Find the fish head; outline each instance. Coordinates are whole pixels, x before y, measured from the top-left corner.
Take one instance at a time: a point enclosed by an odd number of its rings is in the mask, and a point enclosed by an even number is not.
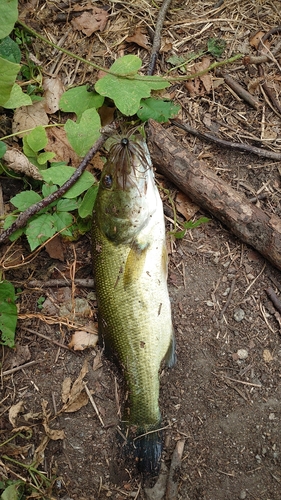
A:
[[[138,234],[149,221],[159,205],[159,194],[154,181],[154,175],[149,152],[146,143],[142,137],[127,138],[123,137],[111,147],[109,154],[108,160],[103,169],[98,192],[94,208],[95,216],[95,220],[103,234],[110,240],[116,244],[125,243],[130,243],[136,238]]]

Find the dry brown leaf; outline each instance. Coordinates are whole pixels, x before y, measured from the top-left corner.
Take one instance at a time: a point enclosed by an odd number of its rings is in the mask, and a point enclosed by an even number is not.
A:
[[[95,31],[104,31],[107,22],[108,16],[106,11],[102,9],[97,7],[93,7],[89,2],[87,5],[83,7],[76,5],[73,10],[77,12],[83,11],[80,16],[73,18],[71,22],[74,29],[81,31],[87,36],[91,36]]]
[[[17,133],[21,131],[31,129],[39,125],[46,125],[50,122],[48,116],[45,111],[44,106],[44,102],[40,101],[33,104],[29,106],[23,106],[15,110],[13,119],[12,128],[13,133]],[[23,134],[18,134],[19,137],[23,137],[26,133],[21,133]]]
[[[98,341],[98,335],[86,332],[87,331],[76,331],[72,336],[71,340],[68,346],[76,351],[77,350],[81,351],[87,348],[96,346]]]
[[[84,391],[85,392],[81,392],[72,403],[68,404],[65,410],[63,410],[67,413],[75,412],[79,410],[83,407],[87,405],[89,400],[87,393]]]
[[[263,358],[266,363],[268,363],[272,361],[274,359],[269,349],[264,349],[263,354]]]
[[[70,165],[74,166],[78,166],[80,162],[80,158],[74,151],[70,145],[66,136],[65,130],[61,128],[57,128],[53,127],[55,128],[50,128],[46,130],[48,139],[48,143],[44,150],[47,151],[54,152],[56,155],[53,161],[60,162],[58,161],[63,161]]]
[[[199,94],[201,95],[205,93],[205,90],[208,94],[212,88],[212,80],[211,75],[207,73],[198,77],[191,81],[190,80],[185,83],[185,86],[191,95],[195,95]],[[193,65],[192,73],[197,73],[206,70],[210,65],[210,57],[203,57],[201,61]],[[201,82],[203,85],[204,89],[202,89]]]
[[[23,411],[24,407],[24,403],[23,401],[19,401],[18,403],[12,406],[11,407],[9,410],[9,420],[13,427],[16,427],[16,420],[19,414]]]
[[[36,166],[32,164],[24,154],[18,150],[14,148],[9,148],[6,152],[3,158],[6,163],[8,168],[16,172],[22,173],[27,176],[33,178],[37,180],[43,180],[42,176],[39,170]]]
[[[103,365],[102,360],[102,356],[100,351],[98,351],[94,359],[93,366],[93,371],[95,371],[102,367]]]
[[[48,436],[43,436],[43,437],[38,447],[35,449],[33,457],[33,461],[36,467],[37,466],[45,461],[44,460],[45,456],[44,453],[49,441],[49,440]]]
[[[71,387],[70,388],[69,381],[65,379],[63,384],[62,393],[63,399],[65,403],[61,411],[67,412],[71,412],[79,410],[83,406],[85,406],[88,402],[88,397],[86,393],[84,388],[83,379],[88,372],[88,364],[87,360],[85,360],[79,375]],[[69,392],[67,395],[68,386],[69,388]],[[86,395],[81,396],[81,393],[83,393]]]
[[[190,200],[183,192],[179,192],[176,197],[176,198],[175,202],[177,211],[184,216],[187,221],[191,219],[197,212],[200,208]]]
[[[21,365],[30,360],[31,356],[31,354],[28,346],[22,346],[18,345],[16,348],[15,354],[12,358],[10,363],[10,367],[12,368],[17,367]]]
[[[261,40],[261,39],[265,33],[266,32],[260,31],[259,31],[252,37],[251,37],[249,42],[251,46],[257,49]]]
[[[62,385],[62,391],[61,398],[63,403],[66,403],[70,396],[71,381],[71,377],[66,377],[63,382]]]
[[[141,47],[147,50],[151,49],[150,48],[149,41],[146,34],[145,35],[145,30],[143,27],[139,26],[138,25],[135,29],[134,35],[130,36],[129,36],[125,39],[127,42],[131,42],[135,43]]]
[[[45,90],[44,95],[45,99],[44,106],[46,113],[50,114],[54,113],[59,110],[59,101],[61,97],[64,92],[64,87],[60,77],[56,76],[58,77],[52,78],[43,78],[43,89]]]
[[[64,262],[64,253],[63,246],[60,235],[56,235],[56,236],[46,243],[45,248],[48,254],[52,259],[56,259],[62,261],[60,262]]]
[[[53,440],[65,439],[65,434],[63,430],[57,429],[51,429],[49,426],[50,411],[47,411],[48,402],[46,400],[42,400],[41,404],[43,412],[43,421],[42,423],[47,437]]]

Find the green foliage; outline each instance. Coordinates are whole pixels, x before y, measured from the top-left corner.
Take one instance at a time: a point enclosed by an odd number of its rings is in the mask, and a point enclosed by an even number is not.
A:
[[[7,150],[7,148],[6,144],[2,141],[0,141],[0,158],[2,158],[5,154]]]
[[[12,40],[9,36],[6,36],[0,43],[0,56],[9,61],[15,63],[19,64],[21,60],[21,52],[19,48],[17,43]]]
[[[43,126],[37,126],[28,134],[24,136],[23,141],[23,150],[28,159],[41,170],[47,167],[47,162],[52,160],[56,154],[52,152],[45,152],[39,153],[47,146],[48,140],[47,135],[45,130]]]
[[[9,282],[4,280],[0,282],[0,329],[1,335],[0,344],[9,346],[10,347],[14,347],[15,343],[15,334],[17,322],[18,317],[16,303],[15,305],[16,298],[14,286]]]
[[[140,103],[140,107],[137,113],[138,117],[143,121],[147,121],[149,118],[153,118],[156,121],[160,123],[167,122],[170,118],[174,118],[178,113],[180,109],[180,105],[175,105],[172,101],[166,100],[161,100],[154,98],[149,98],[147,99],[143,99]]]
[[[177,231],[169,233],[172,234],[175,238],[180,239],[182,239],[185,235],[188,230],[193,229],[199,226],[204,223],[206,223],[210,220],[209,219],[205,217],[202,217],[200,218],[194,222],[190,221],[186,221],[183,225],[183,230],[181,231]]]
[[[224,51],[226,46],[226,42],[224,39],[216,38],[210,38],[208,41],[207,48],[208,46],[208,52],[214,56],[216,58],[222,57],[221,56]]]
[[[79,122],[78,123],[71,120],[67,120],[64,127],[69,141],[71,145],[77,154],[82,157],[85,156],[88,151],[98,138],[100,135],[100,130],[101,126],[100,117],[98,113],[95,108],[91,108],[84,111]]]
[[[0,17],[1,21],[0,30],[0,39],[2,39],[9,35],[13,28],[18,16],[18,1],[16,0],[1,0],[0,5]]]
[[[97,109],[101,107],[104,101],[104,97],[92,91],[89,91],[87,85],[83,85],[85,86],[76,87],[66,91],[63,95],[60,100],[60,109],[65,112],[73,112],[77,115],[77,120],[80,121],[83,113],[87,110],[93,108]]]
[[[20,69],[20,65],[3,58],[4,57],[0,57],[0,106],[5,106],[5,104],[8,100],[11,94],[13,86],[15,82],[16,77]]]

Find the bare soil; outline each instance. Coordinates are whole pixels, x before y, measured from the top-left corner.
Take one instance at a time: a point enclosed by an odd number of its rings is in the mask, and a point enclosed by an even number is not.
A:
[[[161,372],[161,406],[165,439],[162,461],[169,472],[177,441],[185,440],[182,459],[172,478],[178,492],[166,498],[190,500],[281,500],[281,320],[265,291],[270,285],[279,294],[281,289],[281,273],[264,260],[255,250],[241,243],[213,218],[209,222],[187,233],[182,240],[170,241],[169,286],[177,345],[177,362],[175,368]],[[63,259],[54,259],[44,250],[24,266],[8,269],[4,276],[22,290],[19,302],[21,318],[18,325],[16,350],[2,349],[3,373],[32,360],[34,364],[2,376],[1,395],[1,442],[12,434],[12,425],[8,417],[10,408],[19,402],[24,402],[14,427],[26,427],[14,442],[16,449],[6,448],[3,454],[15,457],[19,462],[30,463],[38,453],[37,446],[42,446],[42,460],[38,467],[50,477],[56,477],[50,499],[161,499],[165,494],[158,490],[148,491],[158,479],[140,477],[133,464],[122,462],[116,444],[116,431],[124,398],[122,377],[115,367],[94,348],[76,352],[67,347],[74,331],[60,320],[57,310],[67,299],[86,299],[90,307],[89,320],[95,321],[97,310],[94,291],[83,287],[45,287],[46,280],[68,278],[91,278],[91,242],[87,234],[76,243],[62,242]],[[228,57],[242,50],[251,54],[250,38],[258,30],[267,31],[277,24],[279,1],[226,1],[219,9],[211,2],[173,2],[163,32],[159,71],[167,70],[166,58],[175,51],[184,54],[202,48],[204,40],[212,36],[221,36],[227,40]],[[260,145],[265,146],[262,133],[266,128],[277,133],[265,142],[273,151],[280,152],[280,120],[264,102],[262,93],[257,94],[262,107],[257,111],[232,95],[225,86],[191,95],[179,84],[172,88],[173,98],[182,105],[181,119],[192,121],[194,127],[217,125],[228,140],[245,141],[252,135],[260,138]],[[265,193],[265,199],[254,201],[266,211],[280,216],[280,163],[218,148],[173,129],[179,140],[227,181],[250,197]],[[87,38],[76,31],[66,47],[85,56],[95,47],[102,64],[108,64],[123,53],[139,53],[146,63],[149,58],[145,50],[122,40],[141,24],[147,29],[155,23],[157,10],[144,2],[109,2],[107,6],[112,15],[107,30]],[[94,399],[96,411],[90,402],[74,412],[62,411],[62,382],[69,376],[72,384],[78,377],[86,359],[89,367],[84,379]],[[56,2],[21,2],[22,15],[41,33],[48,17],[51,21],[46,30],[57,36],[70,25],[54,23]],[[230,71],[245,86],[253,76],[238,62]],[[52,430],[64,430],[64,439],[49,439],[45,449],[42,442],[47,433],[44,420]],[[25,476],[24,470],[3,459],[9,477]],[[23,187],[2,181],[6,201]],[[28,245],[22,239],[14,249],[19,263],[22,255],[28,256]],[[277,66],[268,69],[278,96],[280,82]],[[84,83],[90,76],[80,65],[76,75],[76,84]],[[49,299],[55,310],[39,310],[41,296]],[[171,208],[166,199],[167,233],[172,229]],[[70,63],[61,67],[61,76],[66,85]],[[41,415],[45,400],[51,416]],[[28,286],[31,279],[41,281],[41,286]],[[166,183],[172,195],[176,195],[174,187]],[[32,413],[31,421],[23,418],[27,413]],[[83,320],[77,315],[73,321],[78,323]],[[209,215],[198,211],[196,216]]]

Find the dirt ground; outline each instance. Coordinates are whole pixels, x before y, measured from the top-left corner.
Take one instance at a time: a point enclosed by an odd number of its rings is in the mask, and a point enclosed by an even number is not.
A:
[[[261,257],[255,250],[240,242],[213,217],[198,210],[196,214],[211,217],[209,222],[187,233],[182,240],[169,241],[169,286],[177,346],[177,362],[175,368],[161,372],[161,406],[165,439],[164,445],[162,479],[167,477],[176,445],[180,442],[184,447],[181,462],[170,477],[177,491],[166,498],[190,500],[281,500],[281,319],[265,291],[271,286],[279,295],[281,291],[281,273]],[[25,427],[15,441],[15,448],[5,448],[3,454],[15,457],[19,462],[30,463],[42,453],[40,469],[49,477],[56,477],[50,498],[69,500],[142,499],[160,499],[165,497],[165,487],[150,490],[158,479],[140,477],[132,464],[123,464],[116,447],[116,430],[124,397],[122,377],[114,366],[100,354],[98,347],[77,352],[67,348],[74,330],[64,324],[61,306],[83,298],[84,309],[71,318],[73,322],[96,321],[97,308],[94,290],[83,286],[46,286],[46,281],[52,279],[92,279],[90,235],[86,235],[76,243],[62,242],[63,258],[53,260],[44,249],[28,263],[28,246],[22,238],[15,248],[17,255],[26,255],[27,265],[6,270],[5,277],[22,290],[19,301],[20,319],[18,325],[16,350],[2,349],[1,414],[1,441],[7,438],[12,428],[8,415],[10,407],[22,401],[20,412],[15,416],[14,427]],[[265,33],[278,24],[279,1],[233,0],[216,7],[213,2],[173,2],[163,31],[162,48],[158,70],[164,72],[170,67],[165,60],[173,53],[184,55],[201,48],[209,37],[218,36],[227,40],[226,58],[241,51],[245,54],[257,53],[249,41],[258,30]],[[215,131],[228,140],[251,143],[280,152],[280,119],[265,102],[263,93],[257,87],[255,95],[262,105],[257,109],[251,108],[225,85],[213,86],[220,76],[215,75],[209,92],[199,81],[197,90],[191,95],[183,84],[174,84],[169,94],[183,107],[179,117],[204,131]],[[97,54],[95,62],[107,65],[123,53],[138,53],[147,64],[148,52],[133,43],[124,42],[125,36],[134,34],[135,26],[142,25],[147,32],[156,23],[157,9],[144,2],[101,2],[111,15],[109,27],[87,38],[79,32],[71,32],[68,21],[55,22],[57,2],[39,2],[21,3],[22,18],[39,32],[49,31],[58,40],[63,29],[70,30],[64,46],[86,57]],[[254,201],[266,212],[281,215],[280,163],[253,155],[235,152],[206,143],[171,127],[180,142],[235,188],[251,197],[266,196]],[[255,65],[251,71],[238,62],[227,70],[246,87],[258,77]],[[78,379],[81,395],[75,411],[68,411],[65,393],[71,389],[66,379],[72,383]],[[269,79],[280,99],[280,56],[278,65],[268,64]],[[6,203],[23,185],[2,179],[4,198]],[[59,69],[64,85],[68,85],[73,63],[65,57]],[[75,84],[81,84],[93,77],[81,66],[75,70]],[[26,475],[24,470],[3,459],[11,478]],[[49,49],[43,50],[36,41],[34,52],[48,65]],[[170,201],[164,200],[168,232],[172,229]],[[84,365],[84,379],[96,408],[86,395],[80,373]],[[8,372],[26,362],[35,362],[22,369]],[[177,190],[166,182],[172,196],[176,196]],[[30,280],[37,280],[37,285],[30,286]],[[60,430],[64,432],[63,439],[58,439]]]

